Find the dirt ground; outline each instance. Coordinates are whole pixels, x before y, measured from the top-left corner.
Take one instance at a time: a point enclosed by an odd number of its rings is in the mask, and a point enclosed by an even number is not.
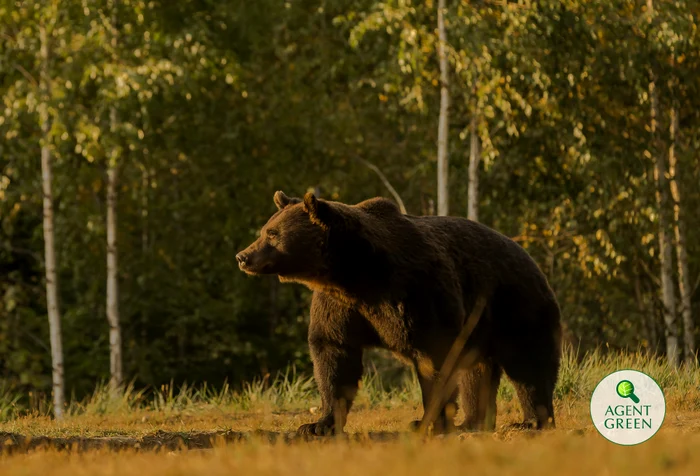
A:
[[[46,418],[24,418],[0,425],[0,474],[39,474],[47,471],[53,474],[137,474],[147,464],[150,474],[232,474],[237,471],[247,474],[304,474],[333,471],[338,474],[402,474],[414,475],[463,473],[466,469],[472,474],[549,474],[564,471],[569,474],[700,474],[700,411],[684,412],[680,407],[668,411],[663,427],[650,441],[635,447],[619,447],[602,438],[593,428],[584,403],[557,408],[557,430],[543,432],[511,430],[508,426],[519,419],[518,406],[508,405],[499,408],[498,431],[491,433],[472,433],[422,439],[407,432],[407,424],[421,414],[418,408],[378,409],[359,409],[351,413],[345,436],[341,438],[318,438],[313,441],[303,441],[293,432],[299,424],[315,420],[310,411],[277,413],[270,411],[226,413],[215,410],[168,415],[142,412],[123,415],[75,416],[58,423]]]

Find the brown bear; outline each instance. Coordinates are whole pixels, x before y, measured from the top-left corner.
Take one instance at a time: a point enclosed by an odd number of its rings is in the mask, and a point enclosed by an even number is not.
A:
[[[554,428],[553,395],[561,358],[561,326],[559,305],[543,273],[525,250],[511,239],[479,223],[464,218],[403,215],[393,202],[378,197],[353,205],[319,199],[309,192],[301,200],[277,191],[273,197],[278,210],[263,227],[259,238],[236,256],[241,270],[252,275],[265,274],[279,275],[280,281],[302,283],[313,291],[308,339],[315,377],[322,399],[322,416],[317,422],[299,427],[299,434],[320,435],[342,431],[363,371],[362,356],[365,348],[382,347],[417,366],[425,413],[440,370],[479,299],[484,303],[483,310],[459,355],[474,355],[469,364],[457,365],[448,377],[455,385],[436,397],[438,415],[432,423],[434,431],[441,432],[454,428],[455,403],[459,395],[465,417],[462,427],[466,430],[494,430],[496,395],[503,372],[514,384],[524,413],[524,427]]]

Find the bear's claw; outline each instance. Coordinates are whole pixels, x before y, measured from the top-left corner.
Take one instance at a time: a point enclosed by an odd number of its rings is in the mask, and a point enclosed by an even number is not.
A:
[[[334,425],[321,421],[313,423],[301,425],[298,429],[296,433],[300,436],[307,437],[311,437],[315,436],[319,437],[324,436],[331,436],[335,434]]]

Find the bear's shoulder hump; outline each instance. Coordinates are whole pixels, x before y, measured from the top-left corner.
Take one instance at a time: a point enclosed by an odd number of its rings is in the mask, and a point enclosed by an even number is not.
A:
[[[392,215],[390,214],[402,215],[397,205],[392,201],[382,197],[375,197],[359,203],[355,206],[370,214],[383,215]]]

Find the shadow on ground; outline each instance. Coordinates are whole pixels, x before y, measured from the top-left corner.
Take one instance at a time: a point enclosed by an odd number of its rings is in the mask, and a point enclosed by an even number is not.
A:
[[[312,437],[299,435],[295,432],[284,432],[264,431],[242,432],[230,430],[211,432],[169,432],[161,431],[139,438],[124,436],[96,437],[83,437],[79,436],[63,437],[34,436],[30,437],[14,433],[0,432],[0,455],[25,453],[37,450],[52,450],[78,452],[100,450],[123,451],[153,451],[202,450],[210,449],[220,445],[250,441],[291,444],[301,442],[318,441],[331,442],[339,439],[357,442],[388,442],[410,437],[416,434],[407,432],[377,432],[344,434],[338,437]],[[483,438],[507,440],[513,437],[516,433],[521,436],[534,437],[543,432],[523,430],[491,433],[485,432],[454,434],[447,437],[460,439]],[[570,430],[566,433],[582,436],[585,430]],[[443,435],[436,438],[445,438]]]
[[[227,430],[214,432],[169,432],[161,431],[139,438],[125,436],[93,437],[72,436],[68,437],[26,436],[14,433],[0,432],[0,454],[26,453],[35,450],[52,450],[84,452],[103,449],[117,451],[126,450],[163,451],[210,449],[218,445],[249,441],[259,441],[273,443],[289,443],[309,441],[333,441],[335,438],[323,437],[303,437],[294,432],[280,432],[266,431],[242,432]],[[403,434],[396,432],[373,432],[364,434],[346,434],[341,437],[345,440],[356,441],[395,441]]]

